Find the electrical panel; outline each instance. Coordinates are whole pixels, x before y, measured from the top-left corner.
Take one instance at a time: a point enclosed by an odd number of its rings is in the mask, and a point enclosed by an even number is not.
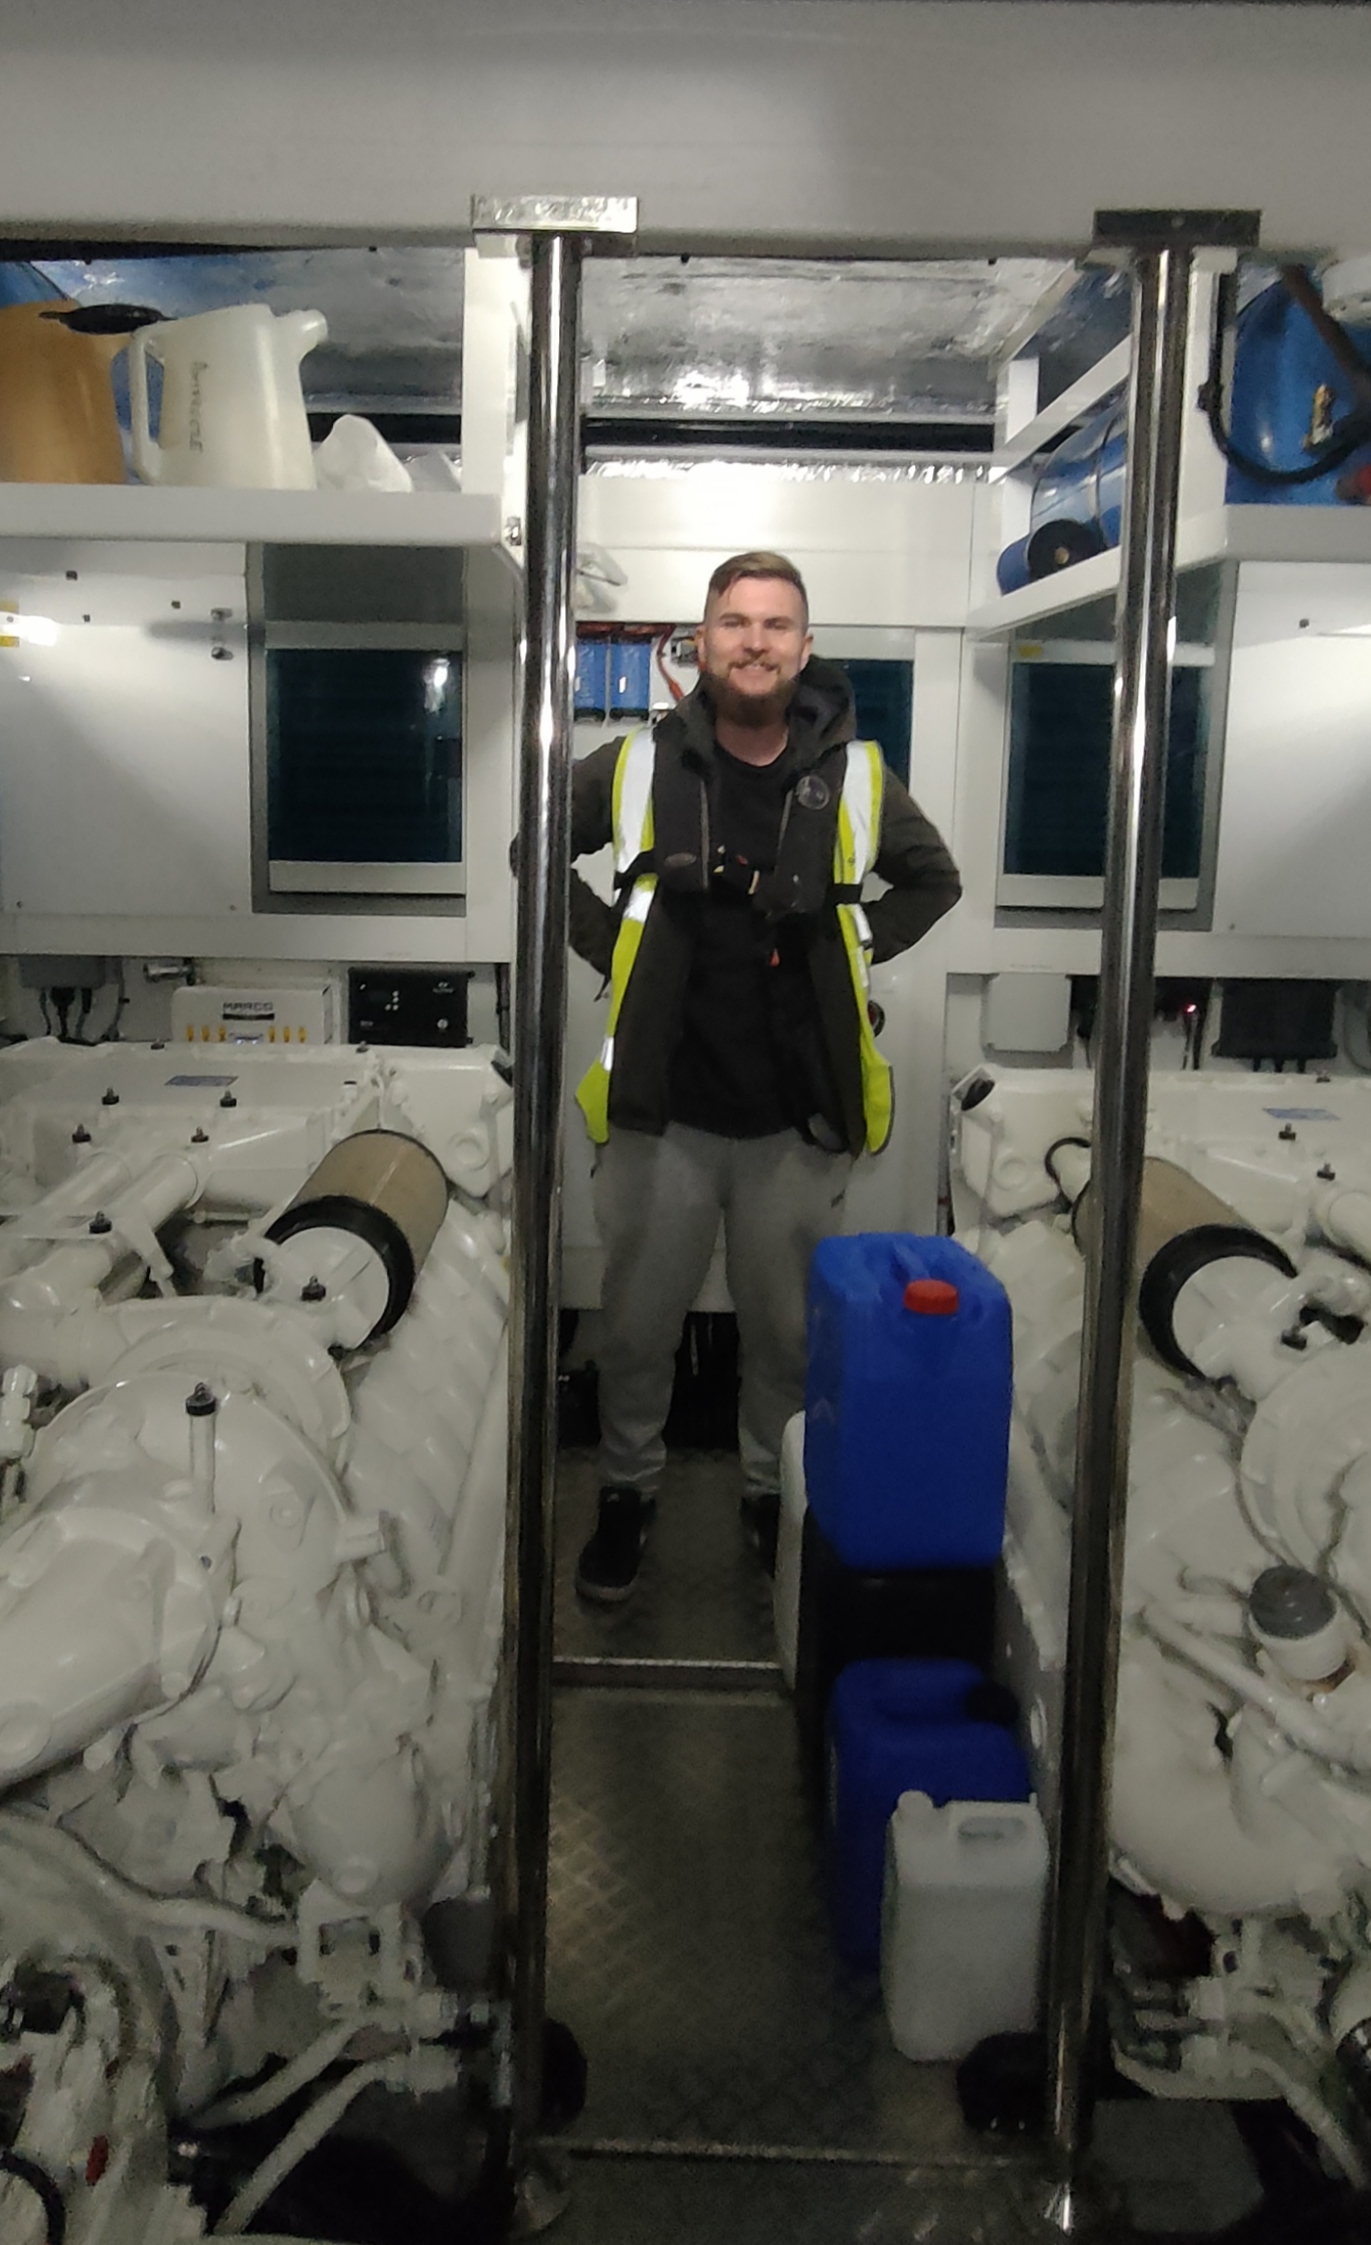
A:
[[[453,968],[404,970],[384,968],[351,970],[349,977],[349,1036],[357,1043],[454,1048],[468,1045],[468,971]]]
[[[340,1033],[339,987],[332,979],[287,987],[258,988],[196,985],[177,989],[172,996],[172,1040],[205,1044],[292,1046],[336,1043]]]

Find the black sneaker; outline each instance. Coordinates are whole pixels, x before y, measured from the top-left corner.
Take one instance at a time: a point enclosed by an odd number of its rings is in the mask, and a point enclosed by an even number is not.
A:
[[[625,1601],[634,1590],[653,1506],[652,1499],[639,1490],[609,1486],[600,1491],[597,1529],[580,1553],[575,1574],[575,1588],[584,1597],[604,1604]]]

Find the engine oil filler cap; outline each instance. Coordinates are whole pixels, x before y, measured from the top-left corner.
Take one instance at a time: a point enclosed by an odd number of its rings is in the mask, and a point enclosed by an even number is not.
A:
[[[904,1307],[914,1313],[929,1316],[949,1316],[956,1313],[960,1304],[959,1289],[949,1281],[933,1278],[915,1278],[906,1283],[903,1294]]]
[[[1293,1565],[1270,1566],[1257,1577],[1248,1596],[1248,1612],[1255,1629],[1266,1637],[1285,1640],[1304,1639],[1324,1630],[1336,1617],[1337,1604],[1326,1582],[1308,1571]]]

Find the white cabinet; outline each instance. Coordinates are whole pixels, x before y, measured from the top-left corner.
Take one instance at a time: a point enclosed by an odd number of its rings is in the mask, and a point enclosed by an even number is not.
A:
[[[0,581],[0,608],[20,611],[0,633],[0,906],[20,923],[25,915],[246,915],[251,909],[245,593],[241,554],[210,551],[182,556],[180,568],[143,575],[97,565],[32,576],[13,570]]]
[[[1371,936],[1371,894],[1366,877],[1371,858],[1371,564],[1245,562],[1239,572],[1229,683],[1214,921],[1216,933],[1310,938]]]

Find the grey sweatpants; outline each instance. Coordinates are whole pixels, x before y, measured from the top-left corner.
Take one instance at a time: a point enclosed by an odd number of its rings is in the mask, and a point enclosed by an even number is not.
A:
[[[806,1279],[814,1245],[840,1229],[851,1157],[820,1152],[791,1131],[758,1139],[731,1139],[673,1124],[660,1136],[615,1129],[600,1154],[594,1177],[595,1212],[605,1253],[600,1349],[601,1481],[655,1492],[666,1453],[662,1437],[682,1327],[705,1277],[723,1217],[727,1281],[738,1319],[741,1349],[740,1446],[745,1485],[751,1494],[777,1490],[782,1429],[804,1400]]]

